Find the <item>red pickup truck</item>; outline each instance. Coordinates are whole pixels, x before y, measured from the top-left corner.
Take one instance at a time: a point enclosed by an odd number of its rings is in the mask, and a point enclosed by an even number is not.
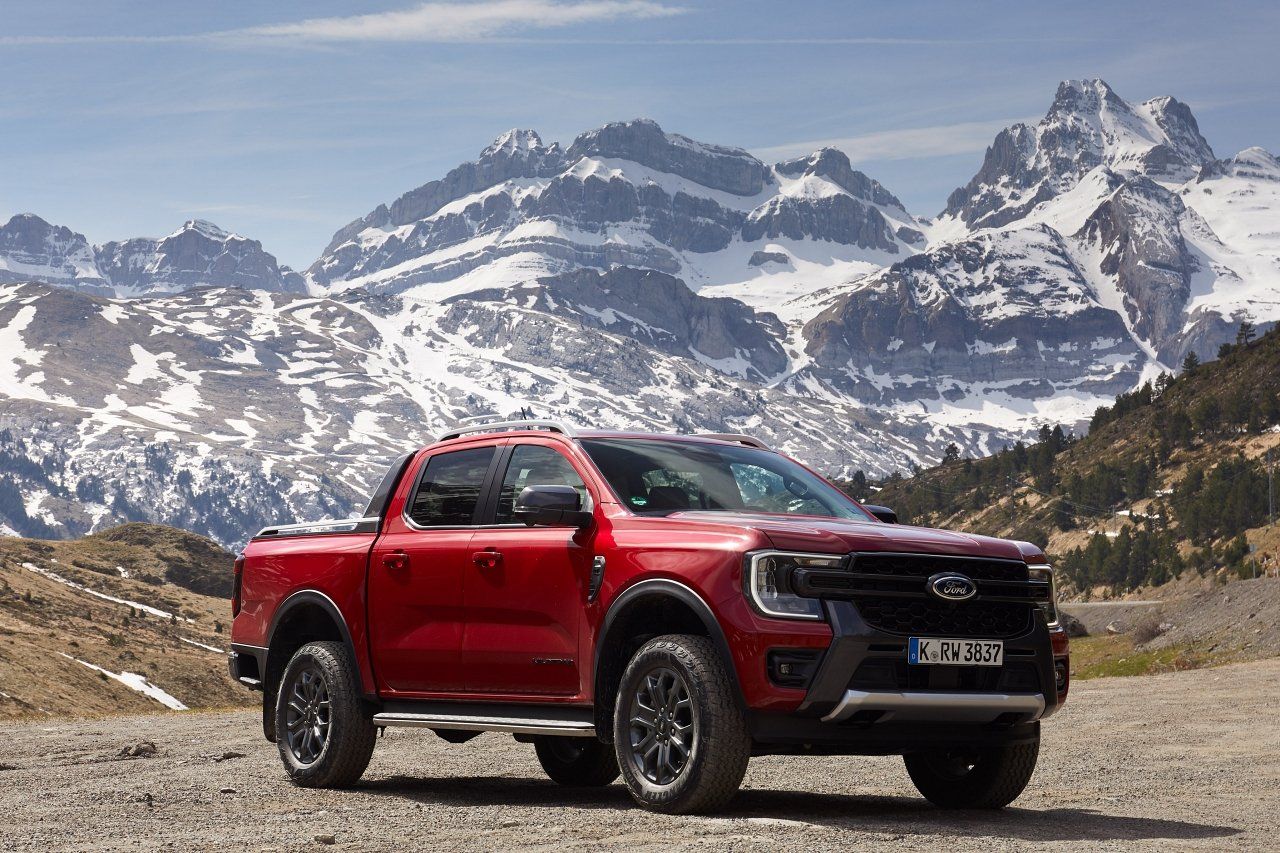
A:
[[[622,778],[636,802],[655,810],[685,814],[720,809],[735,795],[752,755],[902,755],[917,789],[939,807],[1002,807],[1020,795],[1035,768],[1041,721],[1062,705],[1068,690],[1068,642],[1055,611],[1053,573],[1040,549],[1027,543],[899,525],[889,509],[860,505],[813,471],[745,435],[674,436],[584,431],[550,420],[462,426],[392,465],[362,518],[265,528],[235,561],[231,677],[263,691],[263,728],[297,785],[350,786],[362,776],[381,726],[423,727],[456,744],[485,731],[507,732],[532,745],[550,778],[567,786],[597,786]]]

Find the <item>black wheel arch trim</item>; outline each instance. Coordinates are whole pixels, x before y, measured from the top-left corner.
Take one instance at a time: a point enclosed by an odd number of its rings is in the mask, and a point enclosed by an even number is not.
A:
[[[267,637],[267,652],[265,656],[263,673],[272,665],[269,651],[274,641],[277,630],[289,613],[301,606],[314,605],[320,607],[337,626],[343,642],[358,666],[359,657],[346,620],[340,608],[328,595],[313,589],[303,589],[294,592],[287,596],[277,609],[272,619]],[[360,692],[367,698],[372,698],[362,690]]]
[[[635,600],[651,595],[672,598],[689,607],[699,618],[724,662],[733,685],[733,695],[739,707],[745,711],[745,702],[731,650],[722,628],[710,607],[700,595],[685,584],[670,579],[657,578],[640,581],[626,588],[614,598],[604,618],[598,641],[595,645],[592,670],[594,703],[597,708],[602,707],[599,691],[601,675],[601,653],[609,641],[618,616]]]

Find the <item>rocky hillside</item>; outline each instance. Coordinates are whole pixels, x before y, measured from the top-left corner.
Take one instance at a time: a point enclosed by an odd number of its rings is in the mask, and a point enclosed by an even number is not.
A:
[[[974,177],[933,220],[906,211],[897,196],[832,148],[771,165],[740,148],[699,142],[642,120],[613,123],[549,145],[531,130],[508,131],[469,161],[343,226],[303,276],[283,268],[255,242],[195,220],[168,237],[90,245],[74,231],[22,214],[0,229],[0,456],[0,529],[41,536],[77,535],[127,520],[157,521],[197,530],[231,546],[265,523],[356,511],[385,460],[462,417],[522,408],[598,427],[754,432],[832,475],[880,475],[938,461],[953,442],[965,455],[986,455],[1051,423],[1082,433],[1094,408],[1179,365],[1188,352],[1209,359],[1245,320],[1264,330],[1280,317],[1280,162],[1260,148],[1219,160],[1185,104],[1168,97],[1129,103],[1099,80],[1063,82],[1043,120],[999,133]]]
[[[1201,365],[1191,356],[1181,377],[1163,375],[1094,412],[1089,434],[1081,439],[1059,428],[1044,428],[1036,443],[1018,442],[985,459],[966,459],[953,447],[946,462],[907,478],[897,475],[877,485],[856,477],[852,490],[899,509],[905,521],[1029,539],[1048,546],[1069,582],[1068,590],[1082,596],[1116,594],[1169,582],[1183,575],[1252,577],[1280,571],[1280,514],[1280,460],[1280,329],[1253,340],[1251,329],[1240,330],[1240,343],[1224,345],[1219,359]]]
[[[253,695],[229,680],[225,657],[230,618],[229,595],[232,555],[205,538],[170,528],[141,524],[129,524],[76,540],[58,542],[0,537],[0,718],[195,709],[252,703]]]

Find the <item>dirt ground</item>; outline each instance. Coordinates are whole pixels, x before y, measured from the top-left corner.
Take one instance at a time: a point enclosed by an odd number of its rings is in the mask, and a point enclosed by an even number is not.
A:
[[[941,812],[917,797],[898,758],[753,759],[744,789],[728,812],[712,818],[650,815],[632,806],[621,784],[586,792],[558,789],[543,776],[530,747],[493,733],[456,747],[425,731],[389,730],[359,788],[347,791],[304,791],[286,783],[273,746],[263,741],[253,712],[179,713],[57,723],[7,723],[0,731],[0,850],[212,849],[322,849],[327,841],[346,849],[595,849],[874,850],[1002,850],[1049,846],[1076,849],[1274,849],[1280,817],[1280,725],[1276,724],[1274,698],[1280,691],[1280,658],[1213,669],[1079,683],[1065,709],[1046,723],[1040,766],[1028,791],[1011,808],[999,813]],[[153,740],[159,751],[152,757],[120,757],[121,748]]]

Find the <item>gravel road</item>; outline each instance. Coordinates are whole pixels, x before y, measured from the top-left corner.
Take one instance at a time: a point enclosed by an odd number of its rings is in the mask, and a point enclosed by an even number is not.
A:
[[[1280,693],[1280,658],[1214,669],[1078,683],[1065,710],[1048,722],[1037,776],[1016,805],[1000,813],[945,813],[917,798],[898,758],[755,759],[744,790],[726,814],[711,818],[655,816],[633,808],[621,784],[585,793],[560,790],[544,778],[530,747],[493,733],[456,747],[424,731],[388,730],[359,789],[344,792],[296,790],[285,781],[273,746],[262,740],[253,712],[186,713],[55,723],[8,724],[0,727],[0,850],[178,848],[323,849],[326,842],[346,849],[436,849],[573,848],[788,850],[992,850],[1055,846],[1074,849],[1275,849],[1280,813],[1280,732],[1274,697]],[[121,757],[120,750],[144,740],[154,741],[159,751],[150,757]]]

